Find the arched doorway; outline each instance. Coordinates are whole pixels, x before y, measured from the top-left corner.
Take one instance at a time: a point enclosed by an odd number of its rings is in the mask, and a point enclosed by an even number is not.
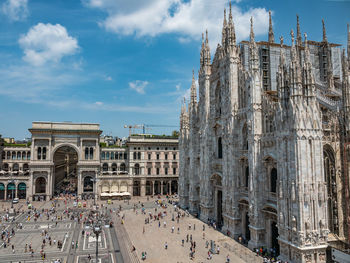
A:
[[[134,181],[133,184],[133,196],[140,196],[141,194],[141,185],[140,181]]]
[[[7,186],[7,194],[8,198],[6,199],[11,200],[15,198],[15,193],[16,187],[14,183],[9,183]]]
[[[171,183],[171,190],[172,194],[177,194],[178,192],[178,181],[176,180],[172,180]]]
[[[250,224],[248,212],[246,212],[245,219],[245,241],[248,242],[249,242],[250,238],[250,231],[249,224]]]
[[[83,187],[83,192],[85,193],[89,193],[93,192],[93,180],[91,176],[87,176],[84,178]]]
[[[0,183],[0,200],[4,200],[5,198],[5,185],[2,183]]]
[[[154,184],[154,194],[156,195],[160,195],[161,194],[160,187],[160,182],[159,181],[155,181]]]
[[[275,256],[278,256],[279,254],[279,247],[278,236],[279,236],[277,224],[276,222],[272,222],[271,225],[271,246],[274,250],[275,252]]]
[[[35,193],[38,194],[45,194],[46,192],[46,182],[45,178],[41,177],[40,177],[36,179],[35,186]]]
[[[19,199],[26,199],[26,190],[27,188],[25,183],[23,182],[22,182],[18,184],[18,188],[17,195]]]
[[[214,197],[213,203],[215,204],[216,210],[216,218],[215,218],[218,228],[221,229],[223,223],[222,208],[222,179],[220,175],[216,174],[214,175],[213,175],[211,179],[212,188],[213,194],[214,192],[213,199]]]
[[[76,195],[78,186],[77,166],[78,160],[78,155],[76,151],[73,147],[67,146],[62,146],[56,150],[53,157],[54,165],[54,181],[53,190],[54,188],[53,195],[66,194],[71,194]]]
[[[152,181],[146,181],[146,195],[152,195],[153,193],[153,185]]]

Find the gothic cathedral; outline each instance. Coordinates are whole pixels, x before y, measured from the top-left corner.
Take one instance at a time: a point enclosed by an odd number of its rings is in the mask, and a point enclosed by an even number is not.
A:
[[[263,246],[275,249],[281,259],[290,262],[326,262],[326,250],[329,245],[342,249],[349,244],[350,228],[349,179],[350,157],[350,26],[347,30],[348,37],[347,56],[339,45],[328,41],[324,21],[322,42],[307,40],[306,33],[302,39],[298,16],[296,35],[291,30],[291,46],[285,45],[281,36],[280,43],[275,43],[270,12],[268,41],[255,42],[253,20],[251,20],[250,40],[237,44],[231,9],[227,20],[225,11],[222,33],[222,43],[218,45],[212,62],[208,40],[208,31],[202,41],[198,82],[199,86],[197,99],[197,87],[193,76],[190,101],[182,105],[180,120],[180,163],[179,186],[180,206],[199,216],[200,220],[215,222],[222,232],[234,238],[240,237],[251,249]]]

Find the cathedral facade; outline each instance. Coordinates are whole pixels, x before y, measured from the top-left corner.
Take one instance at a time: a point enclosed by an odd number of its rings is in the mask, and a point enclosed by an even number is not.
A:
[[[305,33],[303,40],[298,19],[296,36],[291,32],[291,46],[285,45],[281,36],[279,44],[275,43],[270,13],[268,41],[255,42],[252,19],[250,39],[237,44],[231,9],[227,20],[225,11],[222,33],[222,43],[218,45],[212,62],[208,40],[208,32],[202,42],[198,80],[198,98],[194,75],[191,90],[190,101],[181,107],[179,148],[180,154],[179,189],[180,205],[206,222],[214,220],[222,232],[234,238],[241,237],[251,249],[261,247],[274,248],[281,259],[290,262],[326,262],[326,251],[329,244],[342,249],[349,244],[349,217],[350,107],[350,85],[349,70],[350,34],[348,26],[348,37],[347,56],[338,44],[328,42],[324,21],[322,41],[309,41]]]

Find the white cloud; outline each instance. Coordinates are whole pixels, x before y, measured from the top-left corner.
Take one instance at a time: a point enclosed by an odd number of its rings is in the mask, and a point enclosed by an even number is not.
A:
[[[133,82],[129,82],[129,86],[131,90],[132,89],[136,91],[136,92],[140,94],[144,94],[145,92],[145,90],[146,86],[150,83],[147,81],[143,81],[137,80]]]
[[[67,29],[59,24],[53,25],[49,23],[47,24],[39,23],[31,28],[26,35],[20,36],[19,43],[25,54],[23,58],[26,62],[36,66],[40,66],[50,61],[55,62],[59,62],[63,56],[75,54],[79,48],[77,39],[68,35]]]
[[[12,21],[20,21],[26,19],[29,13],[27,3],[29,2],[26,0],[7,0],[3,3],[2,8],[2,12]]]
[[[228,0],[193,0],[189,1],[179,0],[152,0],[146,1],[132,0],[128,1],[120,0],[85,0],[86,5],[92,8],[97,8],[103,10],[108,13],[107,18],[99,24],[107,30],[118,34],[127,35],[135,35],[138,37],[149,36],[153,37],[161,34],[172,33],[179,35],[178,39],[182,44],[194,39],[197,40],[201,37],[201,33],[208,29],[211,46],[215,48],[221,37],[221,33],[223,18],[223,9],[228,7]],[[233,18],[235,25],[237,37],[240,40],[248,38],[250,29],[250,16],[254,17],[255,31],[256,35],[268,33],[268,11],[264,8],[254,8],[244,11],[237,5],[233,4],[232,8]]]
[[[114,79],[110,76],[105,76],[105,80],[108,81],[112,81]]]

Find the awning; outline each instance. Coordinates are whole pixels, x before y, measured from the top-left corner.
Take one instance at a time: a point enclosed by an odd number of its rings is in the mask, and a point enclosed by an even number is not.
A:
[[[101,196],[106,197],[108,197],[112,195],[109,193],[101,193]]]
[[[123,196],[123,194],[122,193],[114,192],[110,194],[113,196]]]
[[[124,196],[128,196],[132,195],[128,192],[127,192],[120,193]]]

